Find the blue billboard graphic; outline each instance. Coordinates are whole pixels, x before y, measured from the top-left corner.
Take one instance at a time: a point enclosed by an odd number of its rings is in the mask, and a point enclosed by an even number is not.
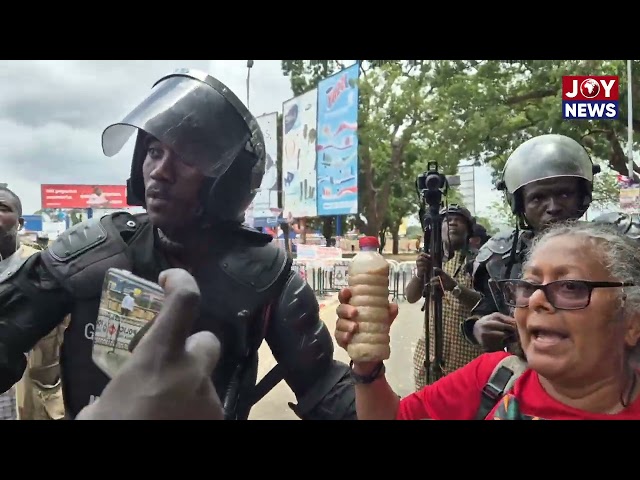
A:
[[[43,231],[43,222],[42,215],[23,215],[24,223],[24,228],[26,232],[39,232]]]
[[[318,83],[317,140],[316,152],[317,170],[317,216],[327,216],[358,214],[358,141],[357,132],[359,91],[357,84],[359,73],[359,64],[357,63]]]

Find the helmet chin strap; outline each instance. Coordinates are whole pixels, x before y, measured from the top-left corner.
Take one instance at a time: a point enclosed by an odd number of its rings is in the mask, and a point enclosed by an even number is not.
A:
[[[162,230],[157,228],[159,239],[165,249],[169,252],[173,254],[180,254],[184,252],[185,248],[183,244],[175,241],[166,236]]]
[[[210,177],[206,177],[201,186],[199,194],[199,207],[196,213],[196,218],[202,227],[203,229],[211,227],[211,216],[208,211],[208,203],[214,186],[216,182],[216,178]]]

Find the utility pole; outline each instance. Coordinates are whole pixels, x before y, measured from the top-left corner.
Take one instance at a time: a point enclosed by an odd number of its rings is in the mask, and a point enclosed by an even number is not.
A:
[[[247,63],[247,69],[246,90],[246,100],[247,108],[250,109],[250,75],[251,69],[254,65],[254,61],[252,60],[248,60]]]
[[[633,147],[633,122],[632,79],[632,60],[627,60],[627,80],[628,90],[627,94],[628,98],[628,115],[627,113],[628,121],[628,164],[629,178],[633,183],[635,175],[634,172]]]

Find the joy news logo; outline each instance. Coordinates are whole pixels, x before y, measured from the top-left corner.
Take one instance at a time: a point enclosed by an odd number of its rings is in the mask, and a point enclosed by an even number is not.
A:
[[[563,76],[562,83],[562,98],[563,118],[580,120],[593,119],[613,120],[618,118],[619,110],[619,76]]]

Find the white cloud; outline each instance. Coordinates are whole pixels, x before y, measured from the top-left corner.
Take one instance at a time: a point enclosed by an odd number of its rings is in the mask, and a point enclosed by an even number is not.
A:
[[[105,127],[120,120],[137,102],[147,94],[157,79],[179,67],[195,68],[206,71],[227,85],[242,101],[246,103],[247,60],[149,60],[127,61],[47,61],[0,61],[0,182],[6,182],[22,199],[25,213],[32,213],[40,208],[40,184],[47,183],[89,184],[124,184],[129,174],[129,164],[133,146],[133,140],[116,156],[109,158],[103,155],[101,147],[101,134]],[[281,111],[282,103],[293,97],[288,78],[281,73],[280,60],[256,60],[251,71],[249,106],[254,115]],[[499,195],[492,188],[489,170],[485,167],[476,168],[476,202],[479,213]]]
[[[103,155],[101,147],[101,134],[105,127],[122,119],[123,115],[147,94],[156,80],[179,67],[195,68],[206,71],[222,81],[242,99],[246,102],[246,60],[165,60],[113,61],[4,61],[0,63],[0,182],[7,183],[22,198],[25,214],[40,209],[40,184],[47,183],[89,184],[124,184],[129,174],[129,164],[133,146],[133,140],[116,156],[109,158]],[[257,115],[281,110],[282,103],[292,96],[288,79],[282,75],[279,60],[256,60],[251,72],[250,109]]]

